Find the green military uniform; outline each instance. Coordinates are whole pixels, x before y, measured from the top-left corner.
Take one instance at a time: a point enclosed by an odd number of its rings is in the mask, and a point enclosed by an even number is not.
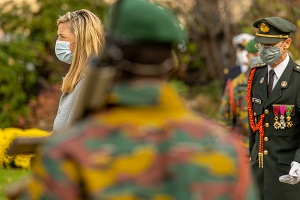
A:
[[[233,137],[238,137],[246,147],[248,147],[249,135],[248,110],[246,98],[247,85],[248,81],[249,71],[248,69],[245,73],[242,73],[231,81],[228,82],[225,90],[221,100],[221,105],[219,111],[219,117],[218,121],[223,125],[227,126],[231,129],[233,134],[238,133]],[[252,39],[246,44],[245,48],[248,52],[248,56],[253,55],[249,63],[250,67],[261,62],[260,60],[253,60],[254,56],[256,59],[258,50],[255,46],[256,44]]]
[[[300,90],[300,68],[287,54],[288,63],[280,78],[272,91],[268,96],[267,92],[268,82],[268,66],[258,66],[250,73],[249,82],[250,96],[247,97],[250,107],[249,122],[256,126],[251,126],[250,141],[249,147],[251,156],[251,165],[261,191],[261,196],[263,200],[286,199],[293,199],[295,200],[300,198],[300,184],[292,185],[280,182],[279,177],[283,175],[289,174],[292,161],[300,162]],[[271,17],[258,20],[253,25],[260,29],[256,35],[255,41],[265,44],[272,44],[277,43],[289,37],[289,33],[295,31],[295,26],[286,20],[276,17]],[[281,128],[277,125],[281,123]]]
[[[41,150],[40,160],[34,164],[31,178],[28,183],[27,188],[21,195],[25,198],[36,199],[82,199],[121,200],[181,200],[204,199],[257,199],[256,191],[251,178],[248,164],[249,160],[244,156],[242,147],[221,127],[215,123],[186,110],[180,98],[161,76],[165,75],[169,67],[164,60],[171,58],[172,50],[170,43],[174,43],[183,39],[182,31],[174,17],[163,8],[146,0],[126,0],[118,2],[112,15],[114,19],[111,34],[119,39],[126,40],[124,50],[124,66],[117,66],[130,78],[122,77],[111,88],[106,108],[83,121],[63,134],[57,134],[50,139]],[[151,54],[139,55],[140,51],[151,51],[159,42],[159,46],[168,50],[157,56],[157,52],[162,50],[155,47]],[[142,66],[145,70],[129,71],[128,63],[137,68]],[[128,42],[137,39],[138,43],[131,46]],[[160,74],[154,73],[154,69],[159,70]],[[134,56],[130,55],[135,49]],[[138,63],[133,59],[139,59]]]
[[[248,143],[249,133],[248,114],[246,96],[247,85],[248,77],[248,73],[241,73],[241,74],[228,83],[225,89],[224,94],[222,97],[221,104],[219,112],[219,122],[223,125],[230,127],[233,132],[239,134],[235,137],[241,136],[241,140],[246,146]]]

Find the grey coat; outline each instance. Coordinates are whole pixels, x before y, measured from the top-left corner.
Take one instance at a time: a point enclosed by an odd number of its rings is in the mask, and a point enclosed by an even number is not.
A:
[[[77,98],[79,94],[84,81],[83,82],[84,78],[81,78],[77,84],[76,85],[74,89],[71,93],[63,93],[60,99],[60,101],[56,117],[54,121],[53,128],[53,132],[55,132],[59,130],[61,130],[67,127],[72,123],[73,119],[74,109],[73,109],[76,102]]]

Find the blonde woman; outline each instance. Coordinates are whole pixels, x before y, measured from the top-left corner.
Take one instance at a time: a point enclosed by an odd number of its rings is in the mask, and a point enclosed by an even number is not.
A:
[[[59,17],[57,21],[58,29],[57,33],[58,37],[55,47],[55,52],[58,59],[63,62],[70,64],[70,68],[63,80],[61,88],[63,93],[61,97],[56,117],[53,126],[53,131],[56,132],[57,130],[65,128],[72,123],[73,117],[73,108],[80,91],[84,78],[85,70],[88,62],[91,57],[100,53],[104,47],[105,43],[103,27],[99,18],[91,12],[85,9],[72,12],[68,12],[64,15]]]

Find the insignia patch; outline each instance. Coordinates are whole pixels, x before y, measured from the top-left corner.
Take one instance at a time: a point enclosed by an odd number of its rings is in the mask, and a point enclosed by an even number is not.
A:
[[[268,33],[270,30],[270,28],[266,25],[268,24],[262,23],[261,23],[260,27],[260,31],[264,33]]]
[[[255,64],[254,67],[262,67],[267,65],[264,63],[257,63],[259,64]]]
[[[264,78],[263,76],[260,80],[260,83],[263,83],[264,82]]]
[[[281,87],[287,87],[287,83],[288,85],[287,81],[282,81],[281,83]]]
[[[253,98],[252,97],[252,102],[259,104],[261,104],[261,99]]]

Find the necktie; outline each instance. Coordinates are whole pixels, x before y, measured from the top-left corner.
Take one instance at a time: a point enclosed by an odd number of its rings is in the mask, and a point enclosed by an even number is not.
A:
[[[272,68],[269,72],[269,78],[268,91],[268,95],[270,95],[271,91],[272,91],[274,79],[275,72]]]

